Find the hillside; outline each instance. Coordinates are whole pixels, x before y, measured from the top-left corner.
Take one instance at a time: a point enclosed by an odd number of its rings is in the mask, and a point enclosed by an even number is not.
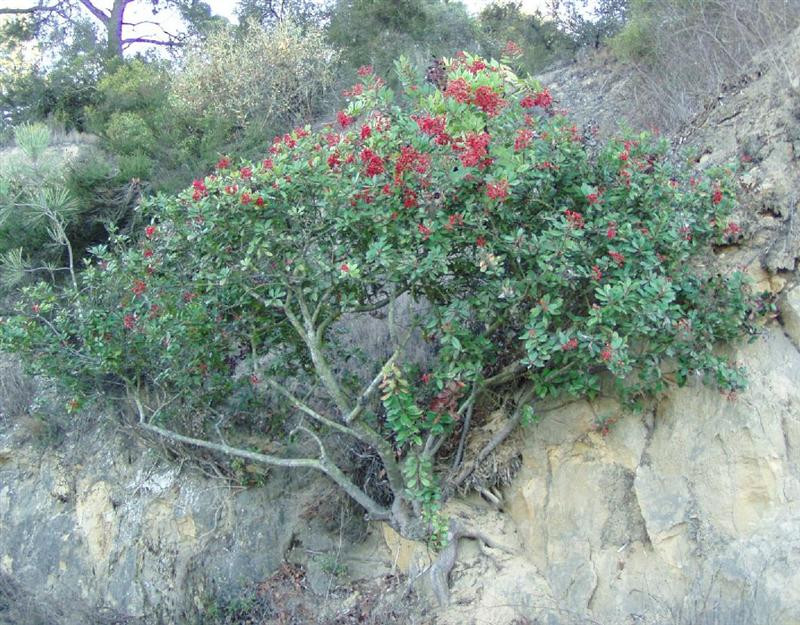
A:
[[[519,625],[531,623],[682,624],[742,623],[788,625],[800,622],[800,291],[795,267],[800,251],[800,90],[800,29],[758,58],[747,72],[729,81],[695,118],[671,138],[676,159],[686,150],[699,169],[730,162],[739,167],[740,238],[715,252],[719,272],[743,266],[779,308],[751,343],[729,349],[749,370],[749,388],[737,396],[723,396],[695,381],[671,391],[640,414],[627,414],[613,399],[542,406],[542,419],[496,455],[515,469],[496,484],[504,502],[500,510],[474,493],[451,501],[448,509],[515,553],[465,543],[451,576],[452,606],[439,610],[419,583],[432,556],[425,545],[401,539],[384,525],[364,523],[358,511],[320,477],[242,465],[233,485],[211,460],[188,461],[179,448],[162,449],[110,421],[101,431],[74,423],[56,448],[44,446],[31,419],[0,428],[0,623],[12,625],[133,624],[413,623]],[[608,59],[544,74],[559,105],[569,109],[581,125],[611,136],[626,112],[629,75]],[[488,421],[475,436],[491,436],[493,423]],[[299,497],[284,496],[302,484]]]

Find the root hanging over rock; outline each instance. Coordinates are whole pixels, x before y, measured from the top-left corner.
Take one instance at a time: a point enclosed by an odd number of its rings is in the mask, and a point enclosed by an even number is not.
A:
[[[480,459],[483,452],[495,438],[501,438],[510,425],[513,429],[482,459],[464,465],[455,481],[455,491],[462,496],[473,491],[480,494],[497,508],[501,508],[503,504],[501,489],[509,485],[522,467],[522,453],[523,435],[518,426],[512,424],[506,412],[502,410],[496,410],[489,415],[484,423],[469,433],[464,457],[468,459]]]

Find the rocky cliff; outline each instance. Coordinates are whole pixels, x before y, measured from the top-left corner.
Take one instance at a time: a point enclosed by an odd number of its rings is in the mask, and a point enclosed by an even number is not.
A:
[[[451,622],[527,623],[532,622],[664,623],[800,623],[800,596],[797,592],[800,570],[800,331],[800,290],[795,269],[800,252],[800,73],[800,35],[800,31],[756,59],[747,73],[731,79],[673,139],[675,157],[686,152],[700,169],[730,163],[739,169],[742,237],[738,244],[717,251],[719,271],[743,267],[752,275],[755,288],[775,296],[780,314],[750,343],[731,350],[734,358],[748,366],[750,383],[746,393],[725,397],[695,381],[666,395],[641,415],[625,414],[614,401],[583,402],[543,409],[544,418],[528,433],[522,450],[523,468],[507,492],[507,518],[495,528],[525,556],[510,563],[527,581],[494,588],[490,599],[476,598],[469,609],[457,608]],[[601,134],[612,135],[625,109],[630,80],[619,68],[571,67],[543,76],[559,99],[587,129],[596,126]],[[480,574],[464,569],[464,579],[497,578],[491,567],[475,562]]]
[[[326,483],[311,476],[271,472],[260,486],[236,487],[196,465],[172,461],[110,424],[100,432],[75,430],[57,449],[33,446],[23,424],[8,419],[0,437],[0,623],[221,623],[225,622],[524,623],[749,623],[787,625],[800,622],[800,291],[795,268],[800,249],[800,149],[800,31],[755,61],[750,71],[731,81],[675,139],[676,153],[689,146],[699,168],[727,162],[740,165],[742,239],[717,253],[720,272],[744,265],[759,289],[772,293],[780,311],[752,342],[729,349],[749,370],[750,388],[735,397],[723,396],[695,380],[661,398],[641,414],[627,414],[611,400],[540,406],[541,421],[527,429],[519,450],[522,468],[505,492],[502,511],[474,496],[452,503],[451,509],[516,551],[514,556],[466,544],[452,575],[453,606],[439,612],[415,603],[391,571],[416,575],[430,556],[422,546],[406,543],[382,528],[362,526]],[[587,124],[594,119],[612,134],[611,120],[625,107],[625,73],[569,68],[545,77],[562,103]],[[247,596],[263,608],[257,621],[253,611],[220,609],[221,601],[245,588],[258,588]],[[267,595],[262,584],[278,575],[299,593]],[[383,588],[383,605],[376,601],[360,579]],[[299,496],[286,496],[300,483]]]

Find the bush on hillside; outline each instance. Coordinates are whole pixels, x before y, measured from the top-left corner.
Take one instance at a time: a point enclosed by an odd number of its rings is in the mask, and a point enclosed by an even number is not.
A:
[[[571,37],[576,49],[585,48],[598,48],[619,31],[627,22],[630,0],[598,0],[588,3],[584,0],[556,0],[551,3],[559,29]]]
[[[519,46],[519,57],[515,61],[527,71],[531,73],[541,71],[550,65],[571,55],[575,42],[560,29],[555,21],[546,19],[539,13],[530,14],[523,12],[521,2],[495,1],[483,9],[478,18],[478,23],[482,48],[496,58],[508,53],[509,41]]]
[[[232,121],[239,129],[248,128],[254,132],[276,129],[310,121],[317,112],[335,78],[337,54],[324,40],[321,32],[313,28],[303,30],[287,21],[268,28],[250,20],[240,30],[220,29],[187,53],[183,69],[176,80],[175,93],[180,103],[191,115],[201,118],[211,115]]]
[[[323,129],[297,128],[278,137],[259,161],[219,160],[215,174],[196,180],[185,192],[144,200],[141,210],[147,224],[139,237],[120,236],[95,249],[77,288],[59,289],[44,283],[27,290],[18,314],[0,324],[0,346],[23,353],[33,369],[58,377],[78,394],[120,392],[138,408],[139,426],[160,436],[255,462],[318,469],[335,481],[376,519],[386,519],[407,537],[445,530],[438,516],[441,494],[462,483],[479,457],[459,457],[470,420],[486,413],[489,400],[499,388],[512,399],[495,444],[534,413],[533,398],[598,395],[609,381],[631,405],[698,374],[730,391],[743,385],[742,371],[713,348],[749,331],[753,303],[742,274],[721,275],[706,268],[711,245],[736,235],[737,226],[726,221],[734,200],[725,172],[696,175],[672,167],[665,157],[666,146],[647,135],[612,141],[593,157],[576,127],[552,106],[552,96],[533,79],[521,80],[502,64],[463,54],[446,64],[440,85],[419,84],[407,61],[398,65],[405,90],[396,95],[368,68],[362,68],[348,107]],[[354,335],[377,315],[389,325],[391,339],[365,376],[352,372]],[[383,482],[385,496],[341,470],[350,444],[371,451],[381,468],[371,479]],[[221,427],[258,422],[269,453],[224,444]],[[404,356],[404,345],[415,337],[428,342],[433,357],[421,367]],[[399,301],[410,298],[417,304],[399,316]]]
[[[5,296],[22,284],[44,278],[57,282],[80,269],[79,262],[88,247],[106,239],[107,224],[122,225],[129,219],[138,194],[136,186],[116,184],[108,155],[90,143],[61,146],[54,143],[51,132],[46,125],[39,123],[15,127],[15,147],[7,152],[0,170],[0,289]]]
[[[155,62],[146,62],[138,58],[125,62],[120,62],[98,82],[96,103],[85,112],[91,128],[102,140],[103,147],[113,155],[114,173],[109,185],[104,185],[99,191],[103,196],[131,184],[132,179],[151,190],[176,191],[187,178],[209,169],[222,149],[231,139],[231,123],[211,114],[200,117],[194,112],[186,111],[173,95],[173,81],[166,66]]]
[[[57,272],[65,270],[72,245],[66,235],[67,228],[79,217],[80,208],[66,188],[66,158],[58,149],[51,147],[51,133],[45,124],[19,125],[15,130],[16,150],[8,155],[0,171],[0,256],[2,260],[2,284],[6,289],[15,286],[31,274],[48,275],[54,280]]]
[[[344,64],[353,72],[361,65],[372,65],[380,75],[385,76],[392,86],[399,86],[392,72],[394,61],[401,55],[405,55],[416,68],[421,70],[428,66],[432,58],[439,58],[459,49],[478,52],[476,22],[468,13],[465,6],[459,2],[450,3],[439,0],[398,0],[390,3],[373,0],[338,0],[333,7],[330,22],[326,30],[327,38],[341,53]],[[348,80],[352,79],[352,73],[348,73]]]
[[[0,132],[9,131],[22,124],[47,120],[70,130],[86,131],[84,108],[94,103],[97,82],[106,69],[106,60],[96,41],[91,22],[79,23],[66,40],[57,37],[50,42],[36,41],[37,32],[33,21],[26,16],[0,23]]]

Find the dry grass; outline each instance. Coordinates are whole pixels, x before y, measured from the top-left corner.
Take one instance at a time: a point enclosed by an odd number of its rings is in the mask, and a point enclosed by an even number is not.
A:
[[[0,353],[0,423],[9,421],[14,418],[27,414],[35,398],[37,391],[35,381],[24,373],[18,360],[11,356]]]
[[[800,2],[792,0],[664,0],[650,5],[647,11],[647,19],[639,22],[641,29],[630,29],[617,38],[614,45],[623,57],[630,61],[636,75],[631,90],[631,114],[636,125],[673,129],[690,118],[700,109],[707,98],[715,96],[726,79],[745,71],[756,55],[763,53],[769,63],[786,76],[790,84],[800,87],[798,68],[791,67],[771,47],[800,25]]]
[[[407,625],[432,622],[419,615],[423,610],[415,596],[407,591],[407,585],[402,578],[393,575],[380,577],[376,579],[337,586],[324,598],[313,593],[310,588],[305,569],[300,565],[284,563],[279,570],[262,582],[247,586],[237,596],[217,603],[204,617],[203,625]]]

